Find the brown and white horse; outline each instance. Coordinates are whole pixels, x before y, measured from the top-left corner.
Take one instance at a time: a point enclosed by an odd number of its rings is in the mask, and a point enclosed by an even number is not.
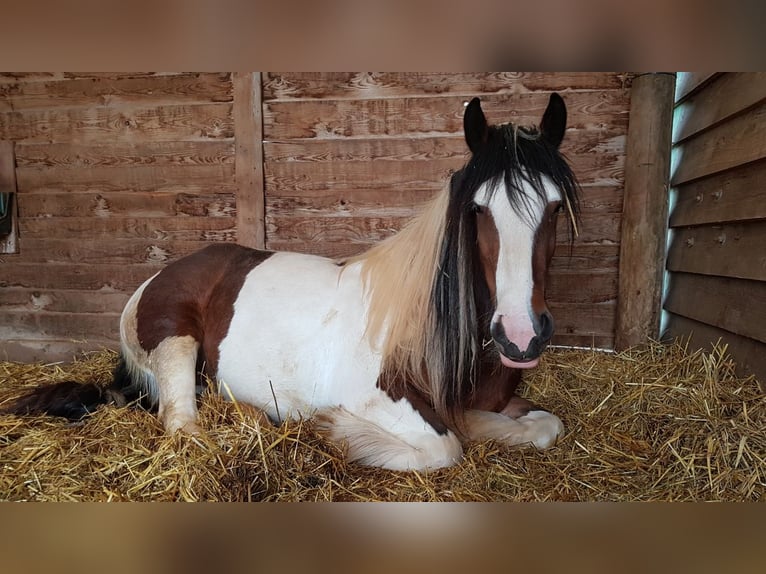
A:
[[[476,97],[465,107],[464,130],[471,157],[440,194],[402,231],[358,256],[340,262],[299,253],[259,251],[232,244],[215,244],[173,263],[143,283],[128,301],[121,318],[121,358],[113,385],[104,392],[87,385],[68,385],[40,391],[18,401],[13,412],[44,412],[78,418],[102,403],[144,395],[155,405],[166,430],[198,433],[195,385],[200,370],[217,382],[223,394],[263,409],[272,420],[312,416],[332,439],[346,443],[350,460],[391,469],[425,469],[452,465],[461,458],[461,441],[491,438],[509,445],[530,444],[542,449],[551,446],[564,429],[559,418],[515,395],[523,370],[537,365],[555,327],[544,298],[547,267],[554,252],[557,215],[566,209],[574,224],[578,186],[570,168],[558,149],[565,132],[566,108],[561,96],[552,94],[538,129],[504,125],[489,127]]]

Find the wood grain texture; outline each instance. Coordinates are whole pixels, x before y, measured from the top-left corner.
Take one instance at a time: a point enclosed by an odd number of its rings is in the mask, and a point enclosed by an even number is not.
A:
[[[667,270],[766,281],[766,221],[746,223],[736,223],[683,228],[678,228],[674,232],[668,255]]]
[[[635,78],[633,82],[630,111],[631,119],[627,143],[620,260],[620,276],[615,344],[618,350],[645,343],[649,339],[659,337],[663,270],[661,263],[664,257],[668,204],[668,183],[673,105],[674,76],[667,74],[647,74]]]
[[[766,329],[763,324],[766,313],[766,282],[706,276],[684,273],[674,273],[670,281],[667,297],[664,305],[665,309],[675,314],[699,321],[728,331],[766,343]]]
[[[33,143],[52,143],[97,144],[106,142],[129,143],[146,140],[163,141],[204,141],[214,139],[230,139],[234,137],[232,113],[232,105],[227,103],[207,104],[126,108],[80,108],[0,113],[0,138]]]
[[[462,120],[465,98],[457,97],[431,98],[411,98],[349,101],[345,100],[306,100],[297,105],[292,102],[264,102],[264,136],[267,140],[389,137],[393,136],[430,137],[462,133]],[[572,92],[566,95],[569,128],[577,130],[598,130],[608,125],[613,128],[627,126],[628,95],[623,91]],[[537,124],[547,103],[549,94],[535,92],[526,94],[489,96],[483,100],[483,108],[490,123],[512,122],[523,125]]]
[[[627,73],[614,74],[592,73],[540,73],[518,72],[484,73],[402,73],[354,72],[322,73],[310,72],[294,73],[265,73],[263,85],[264,101],[312,99],[361,99],[398,98],[408,96],[432,97],[450,95],[462,95],[469,96],[508,93],[518,94],[533,91],[572,90],[596,90],[625,89],[629,83],[631,75]]]
[[[62,313],[120,313],[130,296],[128,292],[102,290],[96,291],[84,290],[31,289],[27,288],[4,287],[0,303],[0,311],[7,311],[33,313],[44,311]]]
[[[128,192],[139,191],[172,192],[179,191],[209,193],[233,193],[237,190],[234,181],[234,164],[223,164],[172,166],[141,165],[126,167],[95,167],[84,169],[21,167],[16,169],[19,191],[23,193],[88,191],[111,192]]]
[[[261,91],[261,73],[238,73],[234,76],[235,105],[234,109],[236,152],[237,216],[237,232],[238,242],[243,245],[256,248],[263,248],[265,244],[264,204],[265,200],[263,154],[263,133]]]
[[[755,107],[685,141],[674,149],[674,153],[680,156],[671,180],[673,186],[739,166],[766,157],[766,101]]]
[[[17,144],[17,165],[21,168],[36,168],[55,167],[77,169],[88,169],[96,167],[169,166],[186,166],[224,164],[234,164],[234,142],[230,140],[213,140],[209,141],[138,141],[130,143],[109,142],[108,144],[76,144],[70,143],[48,144],[27,144],[22,142]]]
[[[766,161],[763,160],[676,187],[677,200],[670,217],[670,226],[674,227],[718,223],[766,219]]]
[[[213,194],[190,193],[122,191],[110,192],[61,192],[48,190],[42,193],[26,194],[20,205],[20,217],[24,219],[32,218],[71,217],[124,217],[147,218],[179,216],[214,217],[234,217],[236,213],[235,195],[219,193]]]
[[[231,79],[229,73],[187,73],[169,76],[130,77],[119,76],[34,82],[0,83],[0,112],[99,106],[110,107],[121,107],[170,104],[232,102]]]
[[[766,72],[744,72],[742,73],[729,73],[718,76],[703,90],[694,94],[677,106],[674,113],[673,142],[677,143],[701,131],[709,128],[763,101],[766,97]]]

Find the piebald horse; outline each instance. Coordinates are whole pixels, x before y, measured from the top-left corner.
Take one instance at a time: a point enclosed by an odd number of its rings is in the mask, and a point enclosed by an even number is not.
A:
[[[109,388],[62,383],[21,398],[9,412],[41,412],[79,418],[103,403],[123,403],[140,395],[156,406],[166,432],[199,433],[195,386],[199,372],[209,376],[226,396],[262,409],[273,421],[311,416],[326,435],[347,445],[348,458],[364,464],[402,470],[434,469],[455,464],[461,457],[463,440],[494,439],[508,445],[530,444],[542,450],[553,445],[564,429],[560,419],[515,394],[523,370],[536,366],[555,329],[544,298],[547,269],[554,252],[558,214],[566,210],[574,226],[578,208],[578,183],[559,149],[565,131],[566,108],[562,97],[552,94],[538,128],[488,124],[477,97],[464,111],[464,134],[471,156],[466,165],[452,176],[448,185],[402,231],[355,257],[339,261],[306,254],[255,250],[233,244],[214,244],[170,264],[140,286],[126,304],[120,321],[121,355],[114,382]]]

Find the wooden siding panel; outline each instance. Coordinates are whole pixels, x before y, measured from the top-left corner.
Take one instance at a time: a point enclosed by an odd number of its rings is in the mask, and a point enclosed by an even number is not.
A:
[[[234,136],[231,104],[195,104],[189,105],[125,108],[89,108],[57,109],[37,111],[0,113],[0,139],[22,140],[33,143],[53,143],[96,144],[107,142],[127,143],[146,140],[163,141],[198,141],[230,139]]]
[[[766,219],[766,161],[760,161],[676,187],[677,198],[675,207],[670,218],[670,227]]]
[[[265,73],[264,78],[264,100],[330,99],[364,99],[397,98],[419,95],[423,97],[458,95],[467,96],[553,90],[597,90],[624,89],[630,81],[630,74],[611,74],[580,72],[546,73],[514,72],[482,73],[383,73],[361,72],[317,73],[308,72],[304,73]]]
[[[675,99],[678,103],[695,92],[703,88],[706,84],[710,82],[720,75],[720,73],[712,72],[678,72],[677,77],[675,93]]]
[[[668,255],[667,268],[671,271],[676,271],[765,281],[766,277],[766,221],[752,223],[730,224],[675,229]]]
[[[430,99],[418,98],[349,101],[345,100],[306,100],[299,103],[264,101],[264,138],[268,140],[390,137],[394,136],[425,137],[445,136],[462,133],[463,98],[447,97]],[[598,130],[606,126],[627,128],[628,95],[623,91],[605,91],[601,92],[573,92],[566,94],[569,128],[576,130]],[[522,125],[538,123],[550,94],[536,92],[527,94],[492,96],[484,99],[483,106],[490,123],[514,122]]]
[[[675,108],[674,119],[673,141],[678,142],[719,123],[742,111],[763,101],[766,97],[766,72],[746,72],[744,73],[729,73],[718,77],[703,90],[691,96]]]
[[[171,192],[180,191],[206,193],[234,193],[237,188],[234,182],[234,164],[212,164],[210,165],[166,166],[94,167],[85,169],[17,167],[18,186],[20,193],[30,193],[56,191],[68,191],[131,192],[136,191]]]
[[[21,168],[36,168],[55,167],[77,169],[89,169],[97,167],[170,166],[185,166],[227,164],[234,164],[234,141],[143,141],[128,143],[111,142],[104,144],[43,143],[39,144],[17,143],[17,166]]]
[[[116,77],[77,79],[37,82],[25,82],[14,84],[0,84],[0,112],[83,107],[90,108],[98,106],[111,107],[121,107],[171,104],[231,102],[233,98],[230,73],[194,73],[155,77]]]
[[[675,314],[689,318],[747,337],[766,343],[766,330],[762,327],[766,316],[766,281],[752,281],[719,277],[712,277],[683,273],[674,273],[670,282],[669,289],[665,303],[665,309]]]
[[[233,217],[236,213],[235,195],[218,193],[210,195],[197,193],[147,192],[68,192],[46,191],[44,193],[26,194],[20,205],[20,217],[24,219],[33,218],[70,217],[125,217],[146,218],[180,216],[213,217]]]
[[[675,148],[675,152],[679,158],[670,184],[674,186],[699,178],[739,166],[766,157],[766,101],[744,113],[697,135]]]

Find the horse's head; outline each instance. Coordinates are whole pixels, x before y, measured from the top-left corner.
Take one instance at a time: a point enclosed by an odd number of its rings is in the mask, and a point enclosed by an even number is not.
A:
[[[564,135],[567,113],[563,98],[553,93],[538,128],[524,128],[511,125],[489,126],[476,97],[468,104],[464,116],[465,139],[472,153],[469,163],[453,179],[453,208],[460,210],[471,235],[475,234],[477,261],[474,265],[474,281],[484,280],[487,289],[478,289],[474,297],[485,299],[476,302],[479,321],[485,325],[489,318],[489,332],[499,352],[502,365],[515,368],[535,367],[554,332],[554,321],[546,305],[545,286],[547,270],[555,248],[557,216],[565,210],[574,218],[577,208],[577,183],[568,164],[558,150]]]

